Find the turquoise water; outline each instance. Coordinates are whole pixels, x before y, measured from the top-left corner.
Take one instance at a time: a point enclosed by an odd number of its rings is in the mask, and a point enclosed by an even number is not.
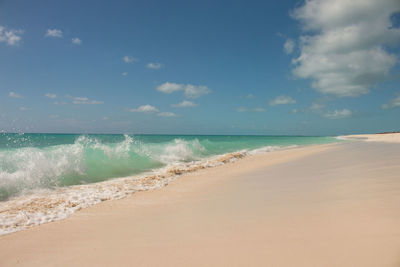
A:
[[[275,146],[284,147],[294,145],[304,145],[337,142],[333,137],[276,136],[214,136],[198,135],[97,135],[61,134],[13,134],[1,133],[0,138],[0,200],[5,200],[15,195],[37,188],[49,188],[98,182],[113,178],[134,175],[166,166],[172,164],[201,160],[208,157],[243,150],[252,150],[268,146]]]

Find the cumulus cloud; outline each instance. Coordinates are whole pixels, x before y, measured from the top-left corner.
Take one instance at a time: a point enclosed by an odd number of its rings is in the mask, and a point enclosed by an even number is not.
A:
[[[179,84],[175,83],[165,82],[157,87],[156,89],[161,92],[168,94],[172,93],[176,91],[184,90],[184,86],[183,84]]]
[[[341,119],[350,117],[352,114],[353,113],[349,110],[345,108],[346,109],[339,110],[335,110],[331,112],[324,114],[324,118],[325,117],[329,119]]]
[[[7,30],[4,26],[0,26],[0,42],[3,42],[7,44],[8,45],[13,46],[18,45],[22,38],[20,35],[24,32],[21,30],[17,30],[11,29]]]
[[[158,86],[156,89],[161,92],[168,94],[178,91],[183,91],[185,96],[188,98],[193,98],[191,99],[197,98],[203,95],[210,93],[212,91],[206,86],[198,85],[198,86],[190,84],[180,84],[167,82]]]
[[[138,107],[139,108],[127,109],[127,111],[132,112],[148,113],[152,113],[159,112],[159,110],[155,107],[148,104],[147,105],[143,105]]]
[[[179,108],[192,107],[197,106],[197,104],[191,101],[190,101],[185,100],[177,104],[173,104],[170,106]]]
[[[189,98],[197,98],[203,95],[207,94],[211,92],[209,88],[205,86],[197,86],[189,84],[185,86],[184,91],[184,95]]]
[[[284,44],[284,50],[286,54],[291,54],[293,51],[295,47],[295,42],[291,39],[287,39],[285,43]]]
[[[133,63],[139,61],[135,58],[130,56],[125,56],[122,58],[125,63]]]
[[[163,64],[159,63],[153,63],[151,62],[147,64],[146,67],[150,69],[155,69],[155,70],[159,69],[163,67]]]
[[[297,102],[293,99],[293,98],[289,96],[281,95],[282,96],[278,96],[274,99],[269,102],[269,105],[272,106],[280,105],[293,104]]]
[[[160,112],[156,115],[163,117],[176,117],[177,115],[175,113],[169,112]]]
[[[21,98],[22,96],[16,93],[11,91],[11,93],[10,91],[8,95],[10,96],[8,97],[15,98]]]
[[[82,41],[81,39],[77,38],[72,38],[71,40],[72,44],[79,45],[81,45]]]
[[[394,98],[389,100],[389,102],[382,105],[382,109],[389,109],[397,107],[400,107],[400,93],[398,93]]]
[[[340,97],[360,96],[369,92],[371,86],[383,80],[388,75],[390,70],[398,61],[396,55],[389,53],[385,48],[390,45],[394,46],[400,42],[400,28],[394,27],[391,16],[395,13],[400,11],[400,1],[396,0],[307,0],[305,4],[294,10],[291,15],[302,24],[305,34],[299,38],[300,56],[293,59],[294,68],[292,73],[298,77],[312,80],[312,87],[317,91],[324,94],[330,94]]]
[[[162,112],[157,108],[151,105],[148,104],[140,106],[137,108],[126,109],[126,111],[131,112],[135,112],[152,114],[156,114],[157,116],[164,117],[174,117],[178,116],[174,113],[172,112]]]
[[[105,103],[102,101],[94,100],[90,100],[86,97],[74,97],[73,102],[71,103],[76,104],[87,104],[92,105],[101,104]]]
[[[52,93],[49,93],[45,94],[45,98],[46,97],[53,99],[57,98],[57,95]]]
[[[45,37],[47,37],[62,38],[63,36],[63,32],[61,30],[57,29],[48,29],[45,34]]]

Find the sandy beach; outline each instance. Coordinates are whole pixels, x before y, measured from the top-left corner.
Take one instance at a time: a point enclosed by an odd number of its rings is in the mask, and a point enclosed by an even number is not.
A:
[[[352,135],[344,136],[343,138],[351,140],[361,140],[369,142],[377,142],[396,143],[400,143],[400,133],[384,133],[380,134],[366,134]]]
[[[318,145],[295,148],[247,157],[236,162],[184,175],[164,188],[135,194],[122,200],[107,201],[80,211],[64,220],[42,225],[0,237],[0,266],[7,266],[400,266],[400,145],[389,140],[385,142],[365,142],[364,138],[334,144]],[[400,137],[387,135],[388,139]]]

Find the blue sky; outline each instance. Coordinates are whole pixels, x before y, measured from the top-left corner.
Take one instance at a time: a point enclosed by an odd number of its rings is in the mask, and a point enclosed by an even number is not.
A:
[[[338,134],[400,130],[400,69],[399,65],[400,25],[400,4],[397,0],[265,1],[43,1],[2,0],[0,6],[0,130],[15,132],[214,134],[279,134],[334,135]]]

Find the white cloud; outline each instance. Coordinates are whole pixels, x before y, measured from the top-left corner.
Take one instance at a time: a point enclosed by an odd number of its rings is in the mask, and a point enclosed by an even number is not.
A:
[[[158,116],[165,117],[174,117],[178,116],[174,113],[170,112],[161,112],[157,114]]]
[[[393,27],[391,17],[395,13],[400,11],[400,1],[396,0],[307,0],[305,4],[293,11],[292,17],[302,23],[303,30],[309,33],[300,37],[300,57],[293,59],[294,68],[292,73],[298,77],[312,80],[312,87],[317,91],[324,94],[331,94],[341,97],[358,96],[368,93],[371,86],[381,81],[388,75],[390,70],[397,62],[399,58],[385,50],[387,45],[397,45],[400,40],[400,29]]]
[[[343,110],[335,110],[331,112],[324,114],[324,118],[325,117],[329,119],[339,119],[351,117],[352,113],[350,110],[346,109],[341,109]]]
[[[102,101],[94,100],[90,100],[86,97],[74,97],[73,102],[71,103],[76,104],[90,104],[92,105],[101,104],[105,103]]]
[[[280,105],[293,104],[297,102],[293,99],[293,98],[289,96],[281,95],[282,96],[278,96],[274,99],[269,102],[269,105],[272,106]]]
[[[253,108],[252,111],[255,112],[264,112],[267,110],[265,108],[259,107],[255,107],[257,108]]]
[[[120,75],[125,76],[127,76],[128,73],[126,72],[124,72]]]
[[[179,84],[175,83],[165,82],[157,87],[156,89],[161,92],[168,94],[172,93],[176,91],[184,90],[184,86],[183,84]]]
[[[32,109],[24,106],[22,106],[19,108],[22,112],[23,111],[31,110]]]
[[[197,104],[191,101],[189,101],[185,100],[177,104],[173,104],[170,106],[175,107],[182,108],[189,107],[193,107],[197,106]]]
[[[57,95],[52,93],[49,93],[45,94],[45,98],[46,97],[53,99],[57,98]]]
[[[314,102],[309,108],[311,110],[315,110],[313,111],[318,110],[319,110],[325,107],[325,105],[318,103]]]
[[[155,70],[162,68],[163,66],[163,64],[159,63],[153,63],[151,62],[147,64],[147,68],[152,69],[157,69]]]
[[[188,98],[192,98],[192,99],[200,97],[202,95],[210,93],[211,91],[207,86],[203,86],[201,85],[197,86],[190,84],[183,84],[171,83],[167,82],[158,86],[156,89],[161,92],[168,94],[178,91],[183,91],[185,96]]]
[[[10,91],[8,95],[10,96],[8,97],[17,98],[21,98],[22,96],[16,93],[11,91],[11,93]]]
[[[15,30],[13,29],[7,30],[4,26],[0,26],[0,42],[4,42],[9,45],[12,46],[18,45],[22,38],[20,35],[24,32],[21,30]]]
[[[50,118],[54,119],[59,118],[59,115],[53,114],[54,115],[49,115]]]
[[[284,50],[286,54],[291,54],[293,51],[295,47],[295,42],[291,39],[287,39],[285,43],[284,44]]]
[[[143,105],[138,107],[139,108],[127,109],[127,111],[132,112],[150,113],[160,112],[159,111],[156,107],[155,107],[148,104],[147,105]]]
[[[68,103],[64,101],[63,102],[59,102],[57,101],[52,104],[59,105],[65,105]]]
[[[108,120],[110,118],[106,116],[105,116],[101,119],[104,120]]]
[[[398,93],[394,98],[389,100],[389,102],[382,105],[382,109],[388,109],[398,107],[400,107],[400,93]]]
[[[125,56],[122,58],[125,63],[133,63],[139,61],[135,58],[130,56]]]
[[[184,95],[189,98],[197,98],[203,95],[210,93],[212,91],[205,86],[197,86],[189,84],[187,86],[186,84],[184,91]]]
[[[77,38],[72,38],[71,40],[72,44],[79,45],[81,45],[82,41],[81,39]]]
[[[45,37],[49,37],[62,38],[63,36],[63,32],[61,30],[57,29],[48,29],[46,32]]]
[[[239,107],[238,109],[237,107],[237,112],[266,112],[266,109],[262,107],[258,107],[250,109],[243,107]]]
[[[151,105],[147,104],[148,105],[144,105],[137,107],[139,108],[126,109],[126,111],[131,112],[135,112],[152,114],[156,114],[157,116],[164,117],[174,117],[178,116],[174,113],[170,112],[163,112],[159,111],[159,109]]]

